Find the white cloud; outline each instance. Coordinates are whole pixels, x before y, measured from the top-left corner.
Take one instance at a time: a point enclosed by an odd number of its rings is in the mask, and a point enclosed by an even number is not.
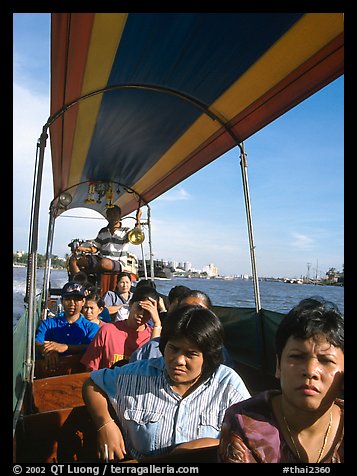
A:
[[[188,200],[192,197],[191,196],[183,187],[179,187],[169,191],[164,194],[156,199],[158,201],[173,201],[184,200]]]
[[[35,95],[21,85],[14,83],[13,96],[13,135],[14,159],[28,156],[35,152],[36,142],[40,135],[43,127],[47,120],[49,115],[49,104],[47,96]]]
[[[315,242],[316,241],[312,238],[306,235],[300,233],[294,232],[293,231],[292,235],[294,239],[291,243],[292,246],[299,249],[308,249],[312,248]]]
[[[37,142],[40,136],[42,129],[48,118],[49,105],[48,96],[34,93],[14,81],[13,90],[13,204],[14,228],[14,249],[27,249],[28,234],[23,232],[23,225],[27,227],[29,223],[32,197],[33,177],[35,166]],[[49,151],[49,140],[48,140],[45,155],[42,183],[42,194],[40,212],[40,222],[46,225],[40,229],[40,242],[44,243],[47,235],[48,208],[52,195],[52,170]]]

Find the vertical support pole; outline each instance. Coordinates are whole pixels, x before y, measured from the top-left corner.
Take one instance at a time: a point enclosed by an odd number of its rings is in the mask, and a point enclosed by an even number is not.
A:
[[[241,159],[240,163],[241,167],[243,185],[246,213],[248,232],[251,263],[253,281],[255,300],[255,304],[257,313],[260,313],[261,307],[259,285],[256,263],[255,248],[253,232],[253,228],[251,211],[250,198],[247,170],[247,163],[246,154],[244,150],[244,144],[240,143],[239,145],[241,153],[240,157]]]
[[[243,184],[245,203],[248,231],[252,273],[254,289],[256,314],[257,343],[256,348],[258,355],[258,360],[260,363],[262,380],[263,382],[266,375],[266,365],[267,361],[266,356],[265,333],[264,330],[263,313],[261,307],[259,284],[256,262],[254,239],[250,199],[247,170],[247,161],[246,154],[244,150],[244,144],[240,143],[239,145],[241,153],[240,157],[241,161],[240,163],[241,167]]]
[[[147,279],[147,270],[145,256],[144,252],[143,243],[140,244],[141,250],[142,259],[144,274],[144,278]]]
[[[39,153],[39,158],[35,173],[33,190],[31,216],[30,228],[29,251],[29,264],[27,276],[28,306],[28,318],[27,341],[25,367],[25,380],[29,382],[33,379],[34,363],[34,338],[35,328],[36,306],[36,273],[37,261],[38,239],[38,230],[39,218],[40,200],[45,149],[47,138],[47,127],[44,126],[38,143]]]
[[[149,242],[149,249],[150,269],[151,279],[154,283],[154,265],[153,260],[152,243],[151,224],[151,217],[150,215],[151,211],[149,205],[147,205],[148,211],[148,222]],[[146,260],[145,262],[145,269],[146,267]]]

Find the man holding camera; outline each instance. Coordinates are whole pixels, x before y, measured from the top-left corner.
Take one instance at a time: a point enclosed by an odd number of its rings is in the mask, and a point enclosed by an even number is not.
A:
[[[118,273],[124,270],[127,264],[128,249],[129,243],[128,236],[129,228],[121,225],[121,210],[119,206],[115,205],[107,209],[106,216],[107,214],[108,225],[100,230],[92,245],[88,246],[79,245],[74,251],[69,260],[69,270],[71,277],[82,270],[87,273],[108,272]],[[140,226],[140,218],[142,213],[139,208],[136,215],[137,226]],[[83,254],[77,255],[81,252]]]

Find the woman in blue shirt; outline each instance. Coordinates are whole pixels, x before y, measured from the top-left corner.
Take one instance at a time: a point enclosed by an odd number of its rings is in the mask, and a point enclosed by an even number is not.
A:
[[[93,371],[83,387],[83,397],[97,430],[98,457],[104,461],[107,452],[109,460],[122,459],[126,456],[140,460],[165,454],[181,449],[192,449],[218,445],[222,420],[226,409],[232,404],[251,397],[239,375],[232,369],[222,364],[223,328],[219,319],[211,310],[198,306],[184,306],[173,312],[162,331],[159,345],[163,356],[146,360],[142,360],[119,367]],[[113,409],[116,421],[111,417]]]

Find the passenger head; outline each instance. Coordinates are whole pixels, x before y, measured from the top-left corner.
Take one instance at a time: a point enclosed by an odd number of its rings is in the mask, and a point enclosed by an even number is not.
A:
[[[150,279],[142,279],[138,281],[136,285],[136,289],[143,286],[148,286],[153,288],[156,289],[156,285],[154,281]]]
[[[190,288],[187,287],[182,285],[177,285],[170,289],[168,296],[168,312],[172,312],[177,306],[180,300],[181,299],[190,292]]]
[[[120,221],[121,217],[121,209],[119,206],[115,205],[112,207],[107,209],[106,214],[109,223]]]
[[[131,299],[129,303],[131,305],[142,300],[151,298],[157,301],[159,300],[159,293],[153,287],[149,286],[142,286],[140,287],[135,289],[135,290]]]
[[[311,338],[317,340],[322,336],[332,345],[340,348],[344,353],[344,319],[337,306],[333,303],[325,300],[318,296],[304,299],[289,312],[282,320],[277,331],[275,341],[278,361],[280,361],[283,350],[289,338],[304,340]]]
[[[92,292],[86,296],[84,305],[82,309],[83,315],[89,320],[94,322],[98,322],[100,320],[99,315],[103,310],[105,306],[105,303],[102,297],[98,293]]]
[[[91,292],[95,292],[96,288],[96,286],[88,280],[88,278],[87,274],[83,271],[78,271],[80,272],[75,273],[73,277],[73,281],[80,283],[82,283],[85,287],[85,295],[87,295]]]
[[[132,282],[131,281],[131,274],[127,272],[121,272],[119,273],[118,274],[117,283],[116,287],[119,294],[128,293],[130,292]]]
[[[149,286],[142,286],[135,290],[132,297],[129,302],[129,310],[128,323],[132,323],[136,322],[139,326],[140,325],[147,323],[151,317],[150,313],[143,309],[140,304],[141,301],[149,300],[156,303],[157,307],[159,300],[160,296],[158,292],[153,288]]]
[[[304,408],[305,410],[322,412],[331,407],[336,398],[340,397],[343,389],[344,369],[344,320],[336,305],[319,297],[311,297],[303,300],[296,306],[282,319],[276,334],[277,363],[275,376],[279,379],[283,399],[298,408]]]
[[[73,281],[82,283],[86,285],[88,281],[88,279],[87,274],[83,271],[79,271],[73,275]]]
[[[212,375],[223,361],[223,340],[224,336],[223,327],[219,318],[210,310],[201,306],[181,306],[173,311],[163,328],[159,343],[159,347],[166,360],[165,351],[166,346],[172,347],[178,347],[182,341],[188,343],[194,348],[201,352],[203,356],[203,362],[201,374],[203,381]]]
[[[189,292],[183,295],[179,301],[179,305],[181,306],[186,305],[200,305],[202,306],[210,309],[212,307],[212,303],[208,295],[202,291],[198,290],[190,290]]]
[[[86,288],[82,283],[78,282],[70,281],[63,286],[61,296],[62,294],[62,301],[66,317],[72,317],[80,314],[81,311],[84,304],[85,298]]]

